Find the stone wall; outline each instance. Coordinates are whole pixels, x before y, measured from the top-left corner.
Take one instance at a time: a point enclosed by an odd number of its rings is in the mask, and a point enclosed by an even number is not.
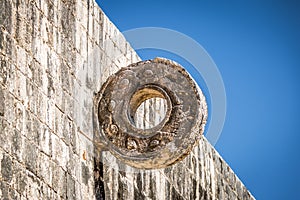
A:
[[[140,170],[134,169],[119,162],[107,152],[104,154],[104,168],[105,196],[109,199],[163,199],[190,200],[197,199],[201,200],[216,199],[227,199],[232,200],[237,199],[246,200],[254,198],[231,169],[204,137],[200,139],[199,145],[186,159],[168,168],[155,170]]]
[[[122,35],[104,14],[95,2],[91,0],[0,0],[0,27],[0,186],[0,199],[105,199],[153,199],[253,199],[251,195],[218,154],[203,136],[198,147],[183,161],[171,167],[165,169],[146,171],[134,169],[119,162],[107,151],[100,152],[94,141],[93,101],[94,93],[99,91],[102,84],[110,74],[114,73],[121,67],[139,61],[139,58]]]
[[[95,198],[93,173],[94,175],[94,158],[92,110],[94,92],[99,91],[101,85],[108,75],[114,72],[120,67],[135,62],[139,59],[125,39],[103,13],[94,1],[78,0],[69,1],[49,0],[34,1],[2,0],[0,4],[0,58],[1,62],[0,75],[0,193],[0,199],[91,199]]]

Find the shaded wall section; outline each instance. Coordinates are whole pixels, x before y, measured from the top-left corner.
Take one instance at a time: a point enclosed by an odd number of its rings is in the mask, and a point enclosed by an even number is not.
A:
[[[107,77],[122,67],[138,61],[139,58],[119,31],[109,20],[94,1],[84,0],[1,0],[0,5],[0,119],[0,199],[188,199],[252,199],[251,195],[218,154],[203,137],[200,141],[200,145],[183,161],[171,167],[165,169],[146,171],[134,169],[119,162],[107,151],[101,152],[94,144],[93,98]],[[151,107],[152,101],[146,104],[142,115],[152,114]],[[148,116],[147,121],[157,119]]]

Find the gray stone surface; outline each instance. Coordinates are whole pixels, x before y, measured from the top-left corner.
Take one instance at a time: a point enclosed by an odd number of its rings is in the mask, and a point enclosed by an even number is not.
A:
[[[0,199],[104,199],[162,199],[252,199],[251,195],[222,159],[209,144],[204,137],[200,139],[200,145],[185,160],[169,168],[149,171],[136,170],[123,164],[118,161],[106,151],[100,153],[94,141],[93,103],[94,93],[99,91],[101,86],[108,76],[122,67],[138,61],[139,58],[116,28],[109,20],[93,0],[72,0],[68,1],[60,0],[1,0],[0,25],[0,186]]]
[[[103,85],[100,91],[96,96],[94,113],[95,117],[95,122],[99,122],[100,132],[96,133],[101,135],[100,143],[103,143],[113,155],[127,164],[137,168],[148,169],[155,169],[167,167],[185,158],[196,144],[203,133],[207,118],[207,104],[201,90],[195,84],[191,77],[182,66],[172,61],[161,58],[156,58],[152,60],[141,61],[122,68],[115,74],[111,75]],[[134,121],[135,115],[137,120],[146,121],[145,114],[152,115],[147,121],[156,121],[155,117],[161,114],[159,109],[151,114],[146,112],[142,115],[137,116],[137,110],[145,100],[158,97],[166,100],[166,106],[157,102],[157,104],[167,108],[165,116],[160,123],[155,126],[143,129],[137,127]],[[152,105],[157,107],[156,103]]]

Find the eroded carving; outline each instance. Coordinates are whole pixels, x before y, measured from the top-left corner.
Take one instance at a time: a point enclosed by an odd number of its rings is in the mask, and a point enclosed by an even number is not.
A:
[[[142,168],[155,168],[164,167],[174,163],[189,153],[203,132],[207,116],[207,109],[205,99],[201,91],[195,84],[187,72],[182,67],[175,63],[164,59],[155,59],[150,61],[145,61],[133,64],[120,70],[115,74],[109,77],[105,84],[102,87],[98,95],[97,115],[101,129],[101,133],[108,142],[109,149],[114,155],[132,166]],[[144,101],[152,97],[157,97],[166,99],[167,105],[167,111],[164,119],[156,126],[145,130],[136,128],[133,122],[133,117],[139,105]]]

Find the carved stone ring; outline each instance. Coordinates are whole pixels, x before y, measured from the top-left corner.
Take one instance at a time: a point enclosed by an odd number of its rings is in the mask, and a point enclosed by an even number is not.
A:
[[[179,65],[171,61],[160,58],[152,60],[135,63],[121,69],[113,75],[111,75],[103,85],[98,95],[96,103],[96,113],[100,129],[99,133],[103,141],[107,146],[109,151],[115,156],[127,164],[138,168],[149,169],[166,167],[183,159],[192,149],[203,133],[207,117],[207,107],[205,99],[200,89],[194,82],[188,73]],[[165,99],[167,109],[164,119],[155,126],[145,129],[137,128],[135,120],[135,115],[139,106],[144,102],[151,98],[160,98]]]

